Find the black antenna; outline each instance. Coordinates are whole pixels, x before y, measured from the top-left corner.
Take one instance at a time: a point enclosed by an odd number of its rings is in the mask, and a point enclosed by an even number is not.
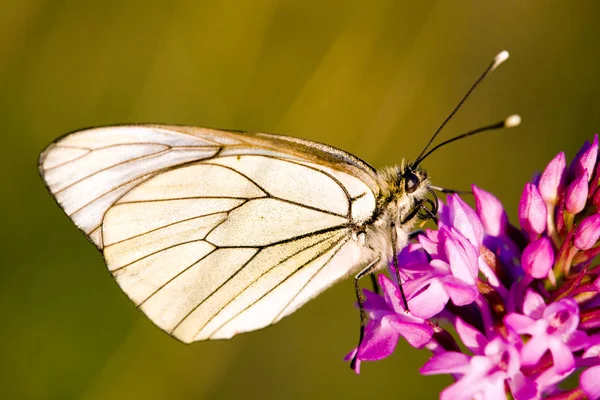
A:
[[[471,94],[474,90],[484,79],[488,75],[493,71],[503,62],[508,59],[509,55],[508,51],[504,50],[495,56],[494,60],[492,62],[485,70],[482,74],[475,82],[463,97],[461,100],[451,113],[443,122],[441,125],[433,135],[425,147],[419,155],[413,164],[414,167],[419,164],[422,160],[424,158],[423,155],[426,154],[428,150],[437,136],[444,127],[452,118]]]
[[[433,190],[434,191],[446,194],[464,194],[473,195],[473,192],[470,190],[460,190],[450,189],[438,186],[433,185],[429,185],[429,188]]]
[[[432,148],[427,153],[420,155],[417,161],[412,164],[413,167],[417,165],[426,158],[432,153],[436,150],[448,144],[461,139],[481,133],[488,131],[505,128],[511,128],[520,125],[521,119],[519,115],[513,114],[502,121],[491,125],[485,126],[463,134],[457,136],[447,140],[437,145]]]

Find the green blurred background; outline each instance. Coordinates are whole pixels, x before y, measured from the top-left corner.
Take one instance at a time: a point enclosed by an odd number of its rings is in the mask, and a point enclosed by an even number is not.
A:
[[[226,341],[182,344],[162,333],[137,311],[106,272],[101,257],[55,205],[37,176],[36,157],[43,147],[63,133],[88,126],[130,122],[160,122],[286,134],[321,141],[345,149],[378,167],[416,156],[431,134],[494,55],[506,47],[512,56],[476,93],[444,132],[444,137],[486,124],[518,111],[524,119],[521,127],[460,142],[431,157],[426,164],[436,184],[465,189],[473,182],[498,195],[514,220],[522,185],[561,149],[572,157],[579,145],[600,128],[600,2],[567,2],[436,2],[269,0],[217,1],[116,1],[4,0],[0,6],[0,120],[4,140],[0,164],[2,225],[0,284],[0,398],[164,399],[245,398],[325,399],[350,398],[432,398],[451,381],[446,377],[421,377],[417,371],[430,355],[401,343],[392,358],[364,365],[362,374],[356,377],[341,360],[357,339],[358,319],[351,282],[340,284],[275,326]]]

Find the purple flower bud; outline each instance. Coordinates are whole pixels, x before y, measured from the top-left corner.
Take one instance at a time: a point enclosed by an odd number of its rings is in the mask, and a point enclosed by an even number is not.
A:
[[[561,152],[549,163],[540,178],[539,185],[539,191],[544,201],[549,205],[556,205],[558,202],[558,195],[564,186],[566,177],[566,161],[564,152]]]
[[[581,250],[587,250],[593,247],[596,243],[600,237],[600,214],[595,214],[588,217],[581,221],[576,229],[574,243],[577,248]]]
[[[546,237],[542,237],[530,243],[524,250],[521,259],[521,261],[523,270],[529,275],[535,278],[541,279],[547,276],[554,263],[554,252],[551,241]]]
[[[542,234],[546,228],[547,220],[547,208],[538,189],[535,185],[528,183],[525,187],[519,205],[519,221],[522,228],[527,232],[533,235]]]
[[[476,211],[483,225],[485,231],[488,235],[495,236],[499,236],[504,233],[505,228],[508,222],[508,217],[500,201],[493,195],[473,185],[472,188],[474,194],[476,205]]]
[[[596,399],[600,398],[600,366],[594,366],[589,368],[582,373],[580,377],[580,384],[582,389],[588,397],[590,399]]]
[[[584,170],[584,173],[576,178],[567,188],[565,194],[565,208],[568,212],[572,214],[576,214],[580,212],[584,209],[587,200],[588,192],[588,172]]]
[[[581,176],[586,170],[589,173],[588,178],[588,182],[591,178],[591,174],[594,169],[596,163],[598,151],[598,135],[596,134],[593,141],[591,145],[587,142],[586,143],[572,162],[571,166],[574,176]]]

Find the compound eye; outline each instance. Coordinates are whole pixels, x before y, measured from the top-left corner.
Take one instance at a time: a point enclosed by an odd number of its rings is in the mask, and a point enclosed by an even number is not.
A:
[[[411,172],[409,172],[409,173],[405,175],[405,192],[409,194],[415,192],[418,187],[420,183],[420,180],[418,176]]]

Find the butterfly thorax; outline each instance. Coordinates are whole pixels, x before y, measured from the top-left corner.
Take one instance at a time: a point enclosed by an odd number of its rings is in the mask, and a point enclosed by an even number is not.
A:
[[[401,165],[386,167],[378,171],[378,177],[380,192],[377,198],[377,206],[373,223],[367,226],[365,233],[365,242],[369,248],[380,255],[382,260],[390,260],[393,255],[394,248],[399,250],[406,245],[410,233],[421,220],[419,213],[414,211],[427,196],[429,192],[429,179],[426,171],[419,167],[414,167],[404,161]],[[396,238],[395,247],[393,242]]]

